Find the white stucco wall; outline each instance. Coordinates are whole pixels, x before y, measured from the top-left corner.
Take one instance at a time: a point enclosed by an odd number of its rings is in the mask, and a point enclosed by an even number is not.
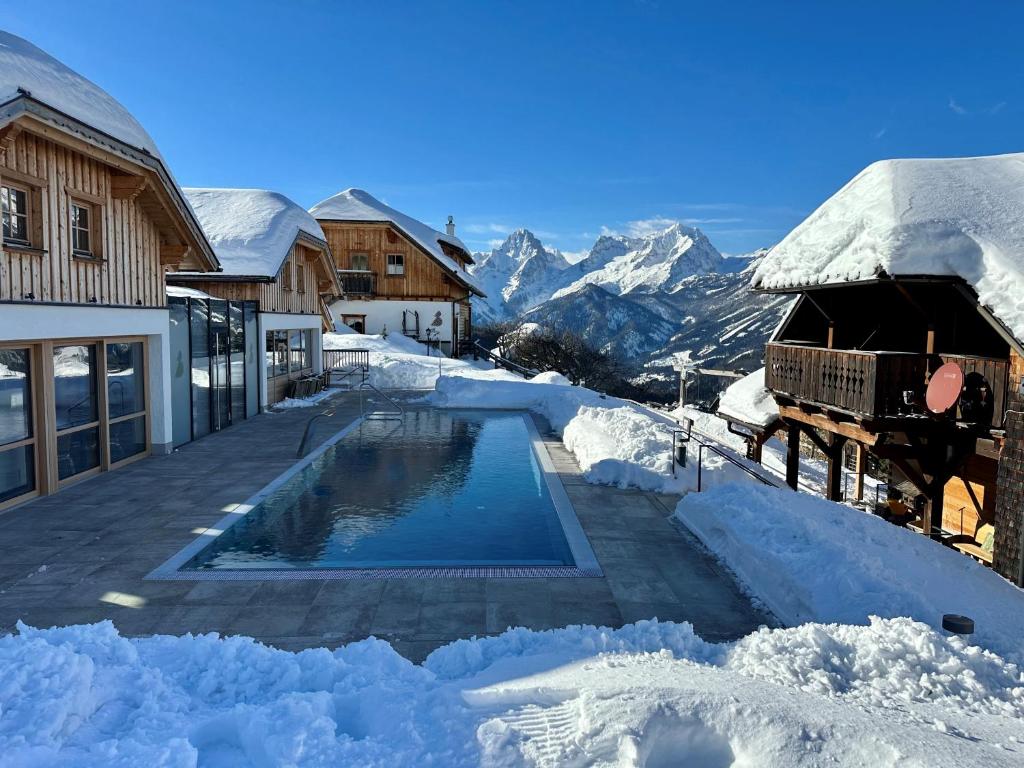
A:
[[[313,368],[316,373],[321,373],[323,369],[323,341],[321,316],[289,313],[269,313],[259,312],[258,316],[259,330],[259,357],[260,406],[265,409],[268,404],[267,381],[267,367],[265,349],[265,335],[267,331],[277,330],[308,329],[313,329]]]
[[[426,339],[426,328],[431,327],[439,311],[442,325],[434,329],[440,332],[438,338],[443,342],[451,342],[453,337],[452,317],[453,309],[458,313],[462,308],[455,302],[387,300],[339,300],[330,304],[330,312],[336,324],[340,324],[342,315],[366,315],[366,334],[380,334],[386,324],[389,333],[402,333],[402,311],[418,311],[420,322],[420,337]]]
[[[34,342],[65,339],[128,336],[146,336],[148,343],[148,384],[150,396],[152,442],[154,455],[171,451],[172,437],[170,393],[169,315],[167,309],[139,308],[118,308],[86,305],[0,304],[0,341],[17,341]]]

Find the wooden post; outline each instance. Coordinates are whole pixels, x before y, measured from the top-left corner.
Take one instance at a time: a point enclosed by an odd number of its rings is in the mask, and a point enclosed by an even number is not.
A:
[[[827,349],[834,349],[834,322],[829,320],[827,339]]]
[[[827,463],[827,477],[826,496],[830,501],[842,501],[842,489],[841,485],[842,475],[842,451],[846,438],[831,432],[828,435],[828,450],[826,455]]]
[[[933,325],[929,325],[927,330],[926,341],[926,354],[931,355],[935,353],[935,330]]]
[[[856,450],[856,478],[854,492],[854,496],[857,501],[863,501],[864,493],[864,485],[867,454],[863,443],[857,442],[855,446]]]
[[[800,431],[799,427],[793,424],[788,424],[787,429],[786,483],[793,489],[796,490],[798,486],[799,472],[799,459]]]

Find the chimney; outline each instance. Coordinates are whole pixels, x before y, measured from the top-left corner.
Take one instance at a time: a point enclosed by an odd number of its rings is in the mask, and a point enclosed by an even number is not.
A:
[[[448,219],[446,226],[446,231],[449,236],[455,236],[455,225],[453,216],[449,214]]]

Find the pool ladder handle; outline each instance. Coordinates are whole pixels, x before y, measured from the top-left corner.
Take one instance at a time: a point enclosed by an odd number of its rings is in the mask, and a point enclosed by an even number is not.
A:
[[[405,410],[398,402],[369,382],[364,382],[359,386],[360,396],[360,405],[361,415],[368,420],[395,420],[404,421]],[[366,413],[364,404],[363,393],[366,389],[370,389],[382,397],[396,409],[392,411],[374,411],[368,414]]]
[[[331,417],[336,413],[333,409],[328,411],[324,411],[311,417],[307,422],[300,445],[296,454],[296,458],[302,458],[305,454],[307,444],[312,433],[313,426],[317,419],[324,417]]]

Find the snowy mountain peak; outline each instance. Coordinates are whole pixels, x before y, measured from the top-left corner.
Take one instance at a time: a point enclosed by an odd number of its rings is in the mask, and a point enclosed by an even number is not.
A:
[[[561,275],[570,265],[559,251],[546,248],[536,236],[526,228],[520,228],[511,233],[501,245],[485,255],[479,257],[471,273],[485,286],[484,291],[492,298],[478,307],[482,319],[502,319],[521,314],[547,299],[553,289],[563,282]]]

